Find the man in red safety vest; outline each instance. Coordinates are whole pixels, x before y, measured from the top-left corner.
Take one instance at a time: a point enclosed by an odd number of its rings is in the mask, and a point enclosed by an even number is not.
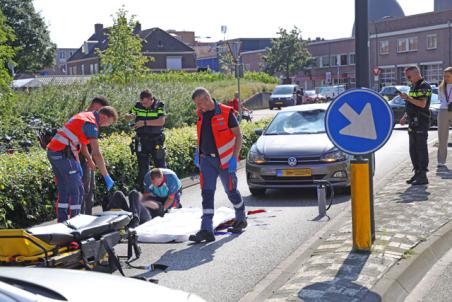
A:
[[[64,221],[79,214],[80,212],[84,192],[82,178],[83,174],[79,159],[80,151],[86,159],[88,167],[93,170],[97,167],[104,178],[108,191],[115,183],[108,174],[102,154],[100,150],[98,141],[99,127],[108,127],[117,121],[118,116],[116,110],[112,107],[106,106],[95,112],[82,112],[75,115],[61,128],[57,132],[47,146],[47,154],[53,170],[58,191],[58,200],[56,205],[58,222]],[[92,151],[92,157],[87,148],[88,143],[91,147]]]
[[[192,99],[197,107],[197,113],[199,118],[197,124],[198,147],[195,157],[195,164],[199,167],[201,183],[203,213],[200,231],[189,237],[189,241],[200,242],[204,241],[209,242],[216,240],[213,231],[214,197],[218,177],[220,177],[222,183],[225,191],[234,207],[236,216],[234,224],[230,231],[236,233],[241,232],[247,225],[244,203],[240,193],[237,189],[237,175],[236,177],[237,164],[242,143],[242,137],[237,119],[232,108],[217,102],[212,99],[208,91],[204,88],[200,87],[195,89],[192,95]]]

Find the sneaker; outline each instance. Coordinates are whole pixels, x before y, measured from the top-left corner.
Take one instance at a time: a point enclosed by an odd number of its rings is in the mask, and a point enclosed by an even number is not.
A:
[[[232,233],[241,233],[247,226],[247,221],[245,220],[243,221],[235,221],[232,227],[228,228],[228,231]]]
[[[215,237],[212,231],[204,230],[200,230],[194,235],[190,235],[189,237],[189,241],[192,241],[198,243],[205,241],[206,242],[211,242],[215,241]]]
[[[437,168],[446,168],[447,167],[446,164],[442,163],[438,163],[437,166]]]

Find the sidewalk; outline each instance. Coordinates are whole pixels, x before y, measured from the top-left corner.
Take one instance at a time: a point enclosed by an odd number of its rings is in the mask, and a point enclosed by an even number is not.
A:
[[[431,184],[427,186],[409,186],[404,181],[412,176],[411,165],[400,166],[400,171],[375,195],[375,213],[376,239],[370,254],[360,254],[352,252],[352,236],[351,213],[348,213],[344,224],[326,235],[318,246],[286,284],[276,291],[267,301],[275,302],[284,301],[368,301],[381,301],[381,296],[371,289],[390,271],[396,270],[402,259],[409,259],[415,255],[413,248],[433,237],[433,233],[452,220],[452,199],[450,194],[452,186],[452,153],[450,149],[448,165],[451,169],[436,170],[436,152],[438,148],[434,147],[430,149],[430,171],[428,175]]]

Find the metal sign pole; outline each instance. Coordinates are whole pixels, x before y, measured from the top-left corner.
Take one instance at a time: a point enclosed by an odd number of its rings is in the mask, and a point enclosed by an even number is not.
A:
[[[356,84],[359,88],[363,87],[368,88],[370,83],[369,78],[370,74],[369,53],[368,54],[369,47],[368,20],[368,0],[355,0],[355,27],[356,25],[355,38],[356,72]],[[376,240],[375,239],[374,204],[374,190],[373,186],[374,164],[374,154],[372,153],[366,156],[369,161],[370,196],[371,210],[370,208],[371,220],[371,233],[372,241]]]

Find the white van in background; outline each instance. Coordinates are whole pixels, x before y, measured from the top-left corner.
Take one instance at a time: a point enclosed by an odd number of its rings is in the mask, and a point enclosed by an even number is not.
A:
[[[318,89],[318,94],[322,95],[329,101],[335,98],[346,90],[345,85],[336,85],[334,86],[327,86],[316,88],[316,92]]]

